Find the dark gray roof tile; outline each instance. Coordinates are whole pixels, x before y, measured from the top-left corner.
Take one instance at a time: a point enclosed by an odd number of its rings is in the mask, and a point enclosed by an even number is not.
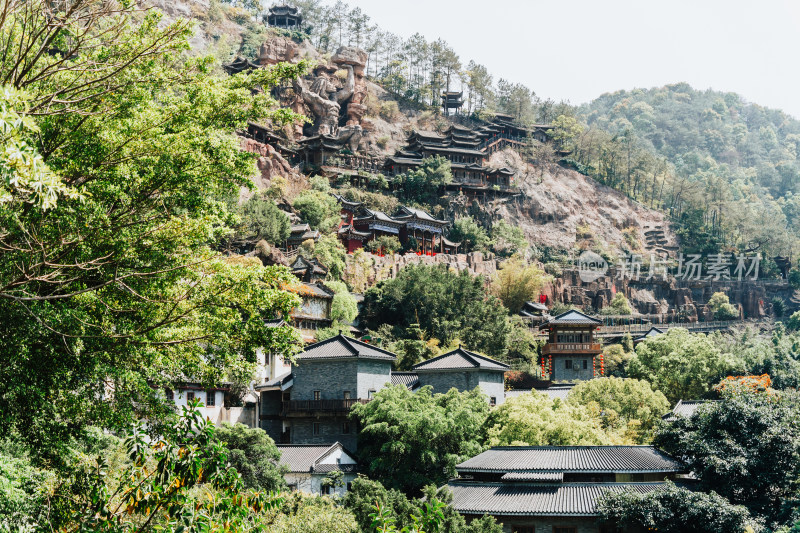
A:
[[[511,446],[509,447],[494,447],[458,465],[456,469],[460,472],[522,472],[529,471],[637,473],[682,472],[685,466],[651,446],[543,446],[537,447]]]
[[[341,334],[308,346],[306,350],[295,357],[299,360],[324,359],[356,358],[377,359],[389,361],[394,361],[396,358],[395,354],[377,347]]]
[[[481,514],[531,516],[597,516],[597,501],[607,491],[620,492],[626,489],[641,493],[646,493],[666,488],[666,483],[593,483],[534,485],[491,483],[473,484],[454,481],[448,485],[453,494],[452,507],[462,514]]]
[[[508,370],[510,366],[481,355],[471,352],[459,347],[458,349],[428,360],[413,366],[412,369],[418,371],[456,369],[474,369],[503,371]]]

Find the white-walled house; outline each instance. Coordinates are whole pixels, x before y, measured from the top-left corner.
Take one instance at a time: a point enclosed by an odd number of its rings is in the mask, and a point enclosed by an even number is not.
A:
[[[350,483],[357,477],[357,462],[352,454],[346,450],[340,442],[332,444],[316,445],[290,444],[277,446],[281,453],[280,463],[288,466],[289,472],[284,476],[290,489],[310,494],[343,495],[350,489]],[[322,481],[333,471],[341,471],[343,486],[334,488],[322,486]]]

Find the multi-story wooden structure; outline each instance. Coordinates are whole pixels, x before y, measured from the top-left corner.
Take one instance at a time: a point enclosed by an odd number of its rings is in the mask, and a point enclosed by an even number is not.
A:
[[[557,316],[539,328],[548,332],[548,339],[542,350],[542,359],[541,364],[543,377],[548,377],[552,381],[567,381],[586,380],[603,375],[604,371],[602,356],[602,345],[595,337],[596,330],[602,325],[601,321],[574,310],[572,310]]]
[[[302,24],[302,16],[299,12],[298,8],[286,5],[277,5],[269,8],[268,12],[264,17],[265,22],[270,26],[288,30],[297,30],[301,28]]]
[[[454,110],[456,114],[459,114],[464,103],[463,96],[463,91],[459,92],[449,91],[441,95],[443,111],[445,115],[450,115],[450,111]]]
[[[388,175],[393,176],[405,173],[420,167],[424,159],[436,156],[444,157],[450,162],[453,180],[445,187],[449,190],[458,191],[468,195],[507,194],[516,192],[513,183],[514,172],[507,168],[493,168],[484,166],[490,154],[486,151],[487,143],[492,141],[491,135],[501,135],[502,131],[498,129],[491,131],[477,131],[458,125],[453,125],[441,135],[436,133],[415,131],[410,134],[407,140],[407,145],[385,161],[384,170]]]
[[[447,240],[444,234],[449,222],[434,217],[422,210],[401,206],[395,215],[391,216],[381,211],[368,209],[358,202],[349,201],[338,195],[334,195],[341,205],[342,223],[337,234],[350,254],[371,240],[384,236],[395,236],[404,246],[412,237],[416,243],[414,250],[423,255],[434,255],[438,253],[456,253],[460,244]]]

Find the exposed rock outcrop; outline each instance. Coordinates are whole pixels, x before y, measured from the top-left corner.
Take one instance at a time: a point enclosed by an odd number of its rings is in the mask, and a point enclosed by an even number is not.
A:
[[[491,254],[484,256],[480,251],[467,254],[438,254],[434,256],[418,256],[414,254],[380,256],[365,252],[361,253],[348,255],[345,276],[345,280],[353,287],[356,292],[361,292],[381,281],[394,278],[402,268],[414,264],[443,264],[457,271],[466,270],[474,275],[492,276],[496,272],[498,265],[498,260]]]

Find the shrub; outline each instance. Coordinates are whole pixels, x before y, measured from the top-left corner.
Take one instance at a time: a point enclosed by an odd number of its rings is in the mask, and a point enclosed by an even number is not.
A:
[[[388,136],[380,136],[376,141],[377,146],[382,149],[386,148],[390,139]]]
[[[400,112],[397,102],[392,100],[384,102],[380,105],[380,109],[379,113],[380,117],[389,122],[393,121],[397,116]]]

